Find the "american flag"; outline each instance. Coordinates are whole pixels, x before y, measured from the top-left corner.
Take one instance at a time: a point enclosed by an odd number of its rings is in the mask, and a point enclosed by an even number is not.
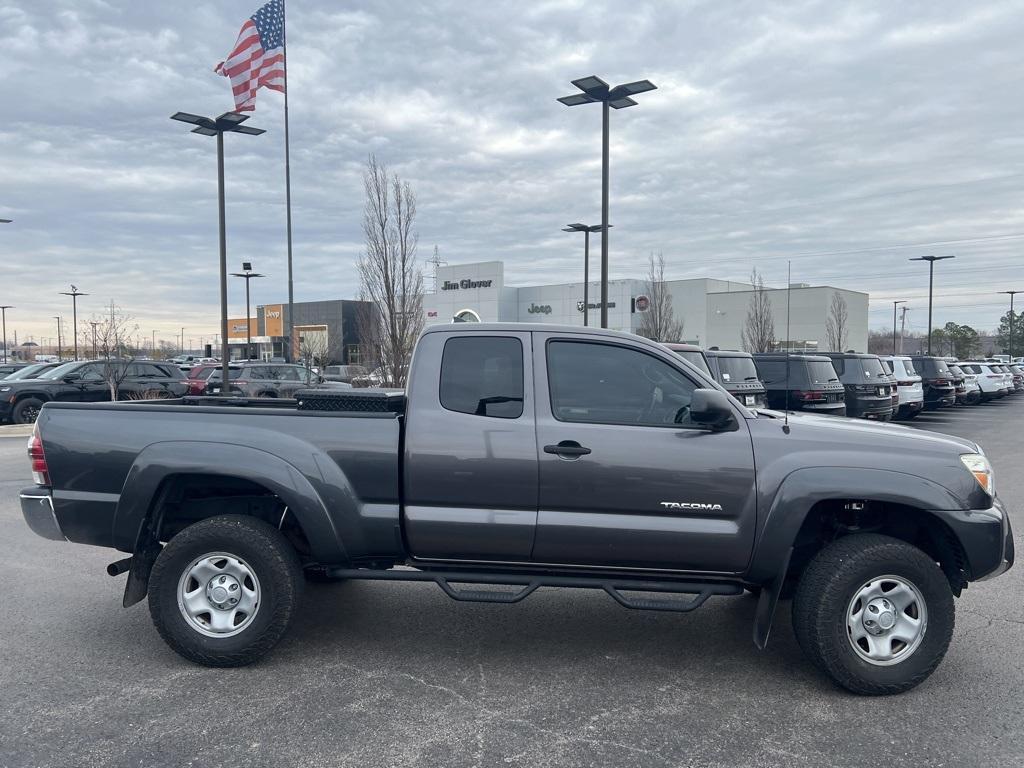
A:
[[[284,0],[270,0],[243,24],[235,45],[225,61],[219,63],[214,71],[229,78],[231,82],[236,112],[254,111],[257,90],[263,86],[283,93],[286,87],[284,45],[285,41],[285,23]]]

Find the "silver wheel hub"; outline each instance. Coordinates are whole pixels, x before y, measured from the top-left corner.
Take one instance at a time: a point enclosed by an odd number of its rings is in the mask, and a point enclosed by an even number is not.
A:
[[[927,626],[927,608],[920,590],[911,582],[901,576],[887,575],[869,581],[856,591],[848,606],[846,619],[848,635],[851,645],[860,658],[873,665],[886,666],[902,662],[916,651],[924,637]]]
[[[261,595],[259,582],[253,569],[242,559],[230,553],[212,552],[197,558],[183,572],[178,584],[177,597],[179,609],[191,628],[204,635],[214,637],[225,637],[237,634],[249,626],[259,610]]]

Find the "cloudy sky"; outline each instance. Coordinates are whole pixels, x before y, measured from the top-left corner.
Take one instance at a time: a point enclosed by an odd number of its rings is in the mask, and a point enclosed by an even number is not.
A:
[[[288,20],[296,300],[354,297],[358,288],[354,265],[361,249],[362,167],[371,152],[413,184],[419,199],[420,257],[429,258],[435,244],[448,263],[502,259],[508,282],[523,285],[579,279],[581,242],[559,230],[566,222],[600,220],[600,110],[597,104],[567,109],[554,100],[573,91],[570,80],[594,73],[614,83],[650,77],[659,90],[639,96],[640,106],[612,114],[612,277],[640,277],[650,251],[664,251],[668,277],[744,278],[756,265],[769,284],[784,286],[789,258],[795,281],[830,284],[870,292],[873,328],[891,324],[891,300],[910,299],[909,328],[926,328],[927,268],[908,258],[928,254],[957,256],[937,269],[935,317],[991,329],[1005,309],[1000,290],[1024,288],[1024,4],[992,2],[600,2],[596,0],[365,2],[290,0]],[[142,335],[208,337],[218,329],[215,144],[167,118],[177,109],[214,115],[232,108],[228,82],[212,72],[259,1],[0,0],[0,40],[6,68],[0,79],[0,217],[16,220],[0,227],[0,304],[10,304],[8,335],[53,337],[58,313],[70,321],[69,282],[92,295],[81,300],[80,318],[113,299],[137,319]],[[252,122],[268,134],[227,137],[229,260],[249,260],[270,278],[253,282],[256,304],[286,299],[282,97],[261,90]],[[236,283],[231,290],[231,314],[244,314],[244,293]]]

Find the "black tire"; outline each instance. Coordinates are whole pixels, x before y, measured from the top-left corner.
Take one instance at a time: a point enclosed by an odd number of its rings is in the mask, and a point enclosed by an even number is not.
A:
[[[933,559],[917,548],[898,539],[876,534],[857,534],[844,537],[826,547],[815,556],[801,576],[793,603],[792,616],[795,634],[802,649],[812,662],[841,686],[855,693],[867,695],[897,694],[912,689],[926,679],[943,659],[951,640],[955,618],[952,593],[948,581]],[[847,626],[847,611],[857,592],[869,582],[887,575],[897,576],[911,583],[920,593],[926,609],[924,634],[916,648],[904,659],[888,666],[879,666],[863,659],[854,648]]]
[[[37,398],[29,397],[16,402],[12,414],[12,421],[16,424],[33,424],[38,416],[39,409],[43,406],[43,401]]]
[[[186,659],[206,666],[221,667],[243,666],[258,660],[275,646],[288,629],[299,602],[303,584],[302,571],[296,551],[278,530],[258,519],[235,515],[225,515],[206,519],[187,527],[171,539],[157,558],[149,580],[149,606],[152,619],[160,635],[171,648]],[[207,553],[227,553],[242,561],[257,578],[259,600],[248,625],[236,634],[220,637],[203,634],[184,614],[178,603],[179,584],[192,564]]]

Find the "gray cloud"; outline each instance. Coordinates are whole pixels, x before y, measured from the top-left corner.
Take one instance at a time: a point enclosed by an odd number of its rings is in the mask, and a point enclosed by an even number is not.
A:
[[[421,252],[427,258],[436,242],[448,262],[501,258],[509,280],[523,284],[579,278],[579,242],[559,231],[567,221],[599,219],[600,109],[562,107],[554,98],[571,92],[570,80],[593,72],[616,83],[649,76],[660,90],[639,97],[642,106],[612,114],[612,276],[640,275],[649,250],[665,251],[668,275],[742,278],[756,265],[771,283],[783,285],[789,258],[795,279],[871,291],[872,325],[885,326],[893,298],[912,300],[911,327],[925,328],[926,269],[905,259],[930,252],[958,255],[938,270],[935,318],[993,328],[1004,308],[996,291],[1024,282],[1024,194],[1020,40],[1024,34],[1024,12],[1016,3],[685,3],[517,2],[335,3],[306,1],[289,10],[290,82],[297,300],[354,296],[358,286],[353,264],[361,248],[361,165],[372,151],[411,182],[419,195]],[[260,0],[204,4],[10,0],[0,10],[0,39],[9,60],[0,87],[0,215],[17,220],[0,228],[0,302],[18,305],[9,325],[21,335],[53,336],[51,315],[71,313],[58,293],[71,281],[92,294],[82,305],[84,315],[113,298],[138,318],[142,332],[212,334],[217,328],[215,146],[167,119],[176,109],[215,114],[231,107],[227,82],[211,72]],[[231,263],[251,258],[270,278],[253,284],[257,303],[286,297],[281,95],[261,91],[252,123],[269,130],[265,137],[228,137],[228,226]],[[232,313],[243,307],[241,286],[232,286]]]

